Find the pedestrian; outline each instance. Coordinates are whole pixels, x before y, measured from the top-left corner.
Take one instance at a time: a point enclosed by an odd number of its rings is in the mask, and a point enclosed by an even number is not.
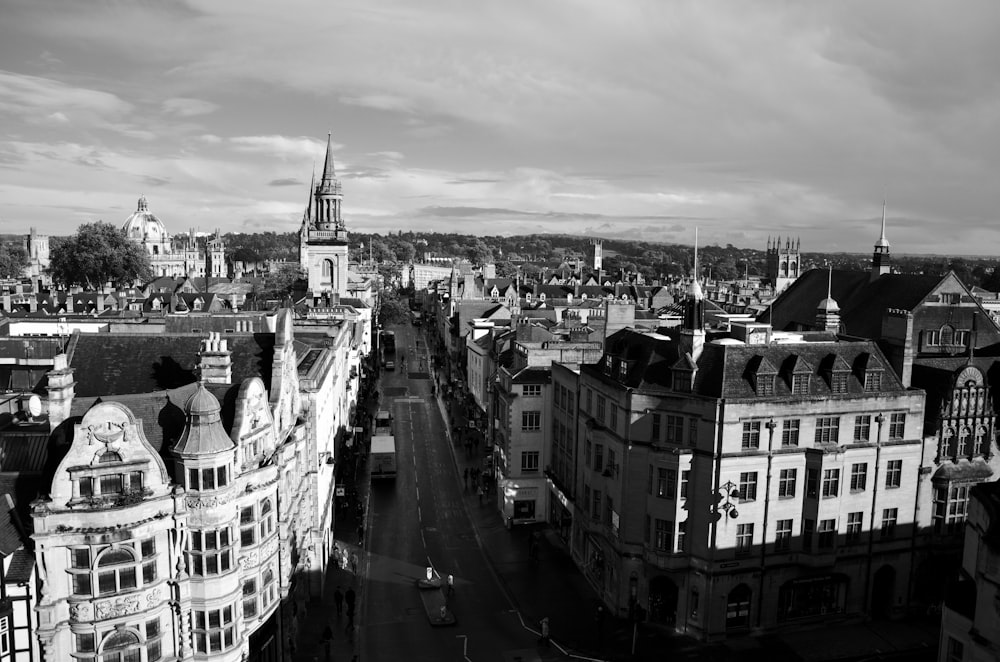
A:
[[[483,501],[484,491],[482,487],[483,486],[480,486],[477,491],[478,501],[479,499],[479,504],[482,505]]]
[[[540,626],[541,634],[539,640],[540,645],[547,647],[549,646],[549,621],[548,617],[543,617],[540,622]]]
[[[338,618],[342,615],[343,611],[343,603],[344,597],[341,591],[341,587],[338,585],[335,590],[333,597],[335,605]]]
[[[472,486],[473,489],[476,490],[478,485],[477,477],[474,471],[471,476]]]
[[[350,561],[352,573],[357,575],[358,558],[357,553],[352,554]]]
[[[342,551],[341,562],[339,567],[346,570],[347,569],[349,560],[348,551],[345,547]]]
[[[464,469],[463,476],[465,489],[468,489],[469,483],[469,470],[467,467]]]
[[[447,578],[447,591],[449,596],[454,595],[454,578],[452,574],[449,574]]]
[[[339,547],[335,542],[333,549],[333,557],[338,569],[340,568],[340,552]]]
[[[357,528],[358,538],[358,546],[362,546],[364,542],[364,522],[359,523]]]

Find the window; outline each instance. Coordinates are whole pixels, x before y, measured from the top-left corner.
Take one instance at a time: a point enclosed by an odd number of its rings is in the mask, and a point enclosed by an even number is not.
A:
[[[898,508],[883,509],[881,529],[881,539],[890,539],[893,537],[897,520],[898,512]]]
[[[262,540],[271,535],[274,531],[274,515],[272,505],[269,498],[261,502],[260,509],[261,514],[259,527],[260,535],[260,539]]]
[[[696,445],[698,436],[698,419],[694,418],[689,419],[688,440],[688,444],[692,446]]]
[[[964,644],[960,641],[948,636],[948,639],[945,662],[964,662]]]
[[[775,378],[774,374],[757,374],[755,379],[756,383],[756,392],[758,396],[773,396],[775,391],[774,385],[775,383]]]
[[[193,636],[196,653],[209,653],[222,651],[231,648],[236,642],[236,629],[233,621],[234,611],[233,606],[227,606],[220,609],[203,611],[197,610],[193,611],[194,619]]]
[[[838,496],[839,492],[839,485],[840,469],[827,469],[823,471],[822,497],[829,498]]]
[[[617,430],[618,420],[618,406],[613,403],[610,406],[609,427],[613,430]]]
[[[805,395],[809,393],[809,374],[792,374],[791,391],[793,395]]]
[[[961,426],[959,431],[957,451],[958,458],[966,455],[968,450],[968,442],[970,431],[967,426]]]
[[[162,646],[160,636],[160,627],[159,618],[146,621],[145,628],[147,657],[145,662],[155,662],[161,659],[162,655]]]
[[[815,443],[820,444],[834,444],[838,443],[839,433],[839,417],[820,417],[816,419]]]
[[[739,493],[739,497],[741,501],[752,501],[756,499],[757,493],[757,472],[741,472],[740,476]]]
[[[600,490],[593,490],[592,497],[592,507],[591,516],[594,521],[599,520],[601,512],[602,494]]]
[[[97,573],[98,595],[106,595],[137,589],[138,584],[135,560],[132,549],[125,547],[116,547],[105,552],[98,558],[97,567]]]
[[[241,547],[253,546],[256,542],[256,520],[254,516],[254,510],[253,506],[241,507],[240,514],[241,542]]]
[[[802,536],[802,547],[803,551],[811,551],[813,547],[813,541],[815,526],[815,520],[811,519],[803,519]]]
[[[681,552],[685,551],[686,537],[686,520],[678,523],[678,527],[676,539],[676,551]]]
[[[759,448],[760,430],[761,426],[760,421],[747,421],[743,423],[743,432],[742,436],[741,449],[755,449]]]
[[[606,405],[606,401],[603,396],[597,395],[597,403],[596,418],[599,422],[603,423],[605,420]]]
[[[866,371],[864,385],[865,391],[877,391],[882,389],[882,376],[883,374],[881,370],[873,370],[869,371]]]
[[[867,467],[867,463],[853,463],[851,469],[850,490],[853,492],[858,492],[866,490]]]
[[[940,487],[935,490],[934,502],[934,516],[935,529],[940,533],[955,533],[961,530],[963,525],[967,518],[969,497],[969,485],[953,485],[949,487]]]
[[[118,494],[122,493],[124,488],[123,483],[123,476],[120,474],[112,474],[108,475],[103,475],[98,478],[99,482],[100,495]]]
[[[542,386],[539,384],[525,384],[522,388],[522,392],[523,396],[528,397],[537,397],[541,396],[542,392]]]
[[[273,570],[269,568],[264,571],[262,578],[263,587],[260,595],[265,609],[276,599],[276,593]]]
[[[782,428],[781,443],[782,447],[797,447],[799,443],[800,419],[785,419],[782,424]]]
[[[885,484],[886,488],[899,488],[901,483],[902,465],[902,460],[891,460],[887,463],[886,480]]]
[[[839,371],[831,373],[831,391],[835,394],[843,394],[848,392],[848,374],[842,371]]]
[[[522,414],[522,431],[537,431],[541,429],[541,411],[524,411]]]
[[[594,454],[593,467],[595,471],[603,471],[604,467],[603,452],[603,444],[594,444]]]
[[[791,538],[792,534],[793,520],[789,519],[777,520],[776,526],[775,549],[776,552],[787,551],[790,549]]]
[[[188,554],[191,573],[196,576],[209,576],[221,574],[228,572],[233,568],[230,530],[227,526],[216,530],[191,530],[191,549]]]
[[[809,498],[817,498],[819,486],[819,472],[817,469],[809,468],[807,469],[806,486],[807,494],[805,495]]]
[[[539,469],[539,451],[523,451],[521,454],[521,470],[524,472],[537,472]]]
[[[108,634],[101,646],[101,662],[138,662],[141,658],[141,645],[138,635],[131,631],[115,629]]]
[[[244,581],[242,589],[243,599],[243,610],[244,618],[255,618],[257,613],[256,580],[251,578]]]
[[[655,519],[654,546],[657,551],[664,552],[669,552],[673,551],[673,522],[667,520]]]
[[[671,500],[675,499],[676,491],[676,487],[677,471],[673,469],[657,468],[657,491],[656,496]]]
[[[666,415],[666,442],[679,445],[683,444],[684,420],[682,416]]]
[[[889,436],[889,440],[901,440],[904,438],[905,430],[905,424],[906,414],[902,412],[890,414]]]
[[[860,539],[862,528],[862,524],[863,512],[853,512],[848,514],[847,531],[846,540],[848,544],[856,544]]]
[[[661,417],[659,413],[655,413],[651,414],[652,422],[651,441],[655,443],[659,441],[661,437]]]
[[[778,498],[794,498],[796,490],[796,479],[797,469],[781,469],[779,473],[778,494]]]
[[[819,549],[829,549],[834,547],[836,535],[836,519],[825,519],[819,521],[818,538],[818,545]]]
[[[860,415],[855,417],[853,440],[856,443],[861,443],[870,441],[871,423],[871,415]]]
[[[95,635],[92,633],[79,633],[75,635],[75,651],[79,653],[91,653],[95,652]]]
[[[680,493],[680,497],[686,499],[688,495],[688,488],[690,477],[691,470],[682,470],[681,472]]]
[[[752,548],[754,523],[737,524],[737,554],[749,554]]]

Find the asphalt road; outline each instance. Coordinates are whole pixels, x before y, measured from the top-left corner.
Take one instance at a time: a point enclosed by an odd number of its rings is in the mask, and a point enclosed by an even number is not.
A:
[[[462,497],[463,486],[455,468],[453,453],[439,409],[431,393],[426,346],[421,335],[409,326],[396,326],[397,372],[384,374],[382,388],[387,394],[381,407],[391,406],[396,439],[398,473],[395,483],[373,482],[369,504],[369,574],[363,600],[362,660],[371,661],[409,660],[490,662],[529,659],[536,644],[535,636],[523,628],[481,549]],[[453,626],[431,626],[414,582],[425,576],[427,566],[440,576],[454,575],[455,591],[448,603],[458,622]],[[409,373],[400,372],[404,353]]]

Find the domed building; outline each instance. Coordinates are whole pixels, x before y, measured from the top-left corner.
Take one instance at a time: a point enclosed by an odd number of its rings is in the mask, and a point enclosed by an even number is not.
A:
[[[161,276],[183,277],[187,276],[220,278],[227,276],[225,256],[225,246],[218,230],[213,238],[208,241],[204,249],[198,247],[195,237],[193,228],[182,241],[173,241],[163,222],[150,211],[147,199],[144,195],[139,198],[137,208],[125,221],[122,227],[128,239],[142,245],[149,256],[154,275]]]

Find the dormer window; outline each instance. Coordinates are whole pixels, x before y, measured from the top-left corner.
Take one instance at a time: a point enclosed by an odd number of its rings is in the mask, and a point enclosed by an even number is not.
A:
[[[848,375],[846,372],[839,371],[831,373],[830,386],[832,393],[839,394],[847,393],[848,389]]]
[[[772,373],[757,373],[755,380],[755,388],[757,396],[773,396],[775,392],[775,375]]]
[[[627,361],[622,360],[619,364],[619,379],[625,381],[628,377],[628,365]]]
[[[692,388],[692,375],[691,371],[685,370],[673,370],[673,389],[682,392],[691,392]]]
[[[865,372],[865,376],[864,387],[867,392],[878,391],[882,389],[882,384],[883,370],[869,370]]]
[[[610,375],[612,374],[613,358],[609,355],[605,355],[604,360],[604,370],[605,374]]]
[[[810,378],[809,374],[793,374],[791,382],[791,391],[793,395],[805,395],[809,394]]]

